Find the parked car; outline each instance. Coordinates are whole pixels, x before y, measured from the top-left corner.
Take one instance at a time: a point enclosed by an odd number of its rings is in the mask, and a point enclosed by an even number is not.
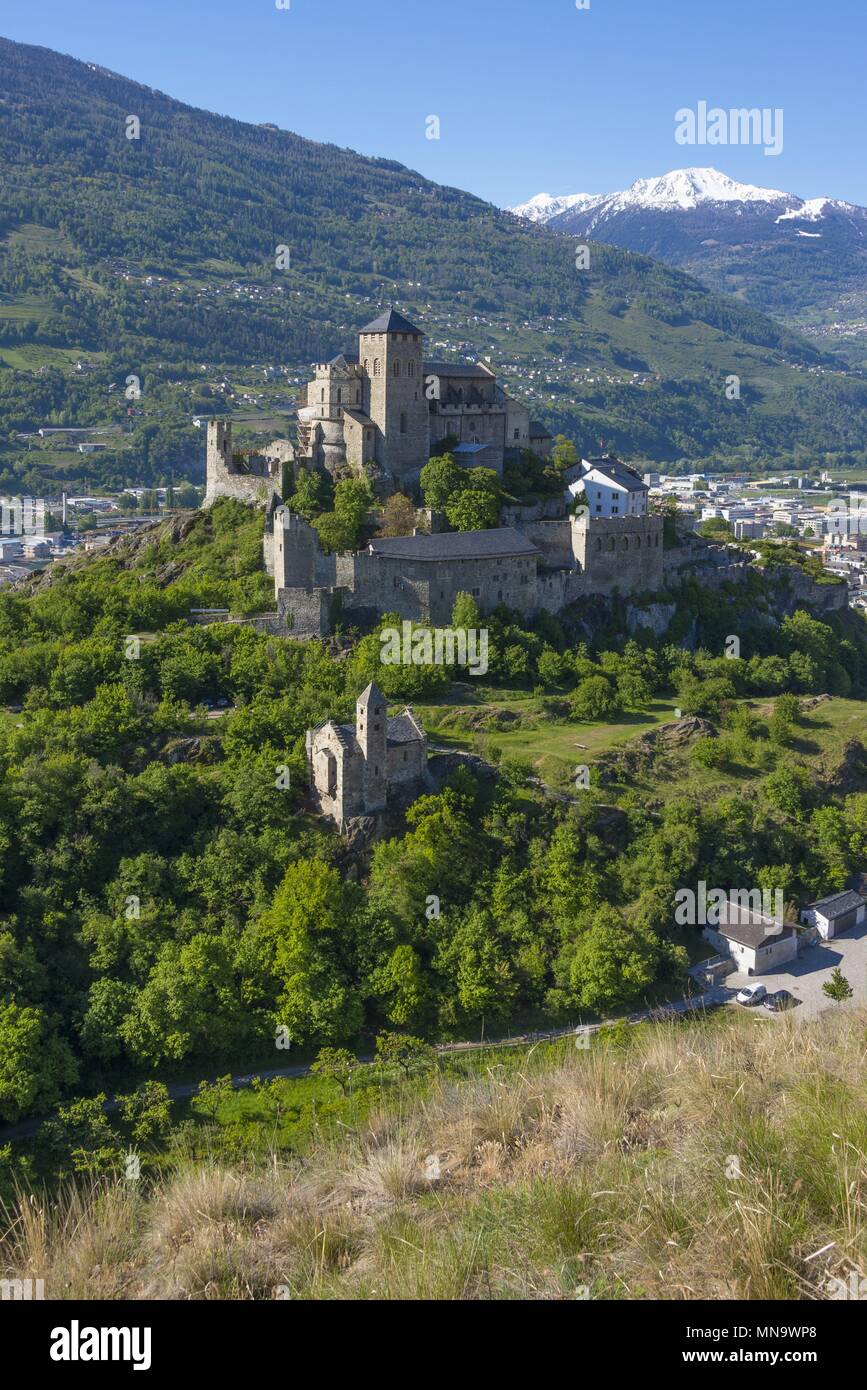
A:
[[[766,986],[762,984],[757,984],[750,987],[745,987],[738,991],[736,998],[738,1003],[749,1006],[756,1005],[763,1001],[766,997],[768,992]]]
[[[797,1005],[800,1001],[787,990],[780,990],[772,994],[767,995],[763,1002],[765,1007],[770,1011],[775,1012],[783,1011],[791,1008]]]

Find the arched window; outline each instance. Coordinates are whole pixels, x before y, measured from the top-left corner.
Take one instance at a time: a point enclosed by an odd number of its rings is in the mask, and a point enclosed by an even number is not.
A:
[[[381,375],[380,360],[378,359],[374,359],[373,369],[373,373],[374,377],[378,377]]]
[[[415,366],[414,362],[410,361],[407,367],[408,375],[410,378],[414,377],[415,371],[414,372]]]
[[[607,551],[612,553],[615,549],[615,540],[613,536],[608,538],[607,545]]]
[[[366,376],[369,376],[369,359],[365,359],[363,366],[364,372]]]
[[[393,364],[393,374],[396,379],[400,376],[400,364],[399,360],[395,360]]]
[[[635,548],[637,549],[641,548],[641,540],[640,536],[636,536],[635,541]]]
[[[603,548],[603,544],[602,539],[597,537],[595,544],[595,548],[597,552],[601,552]]]
[[[628,551],[629,547],[629,541],[628,537],[624,536],[622,542],[621,549],[624,551]]]
[[[325,387],[321,388],[321,402],[324,402],[325,398]]]

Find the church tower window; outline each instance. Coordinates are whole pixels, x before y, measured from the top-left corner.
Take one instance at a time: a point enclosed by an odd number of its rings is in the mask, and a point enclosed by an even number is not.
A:
[[[407,416],[405,412],[401,412],[400,419],[400,434],[407,434]]]
[[[397,360],[395,360],[393,366],[393,374],[396,379],[400,376],[400,362]]]
[[[381,373],[380,364],[380,359],[374,359],[374,363],[373,372],[374,377],[379,377]]]

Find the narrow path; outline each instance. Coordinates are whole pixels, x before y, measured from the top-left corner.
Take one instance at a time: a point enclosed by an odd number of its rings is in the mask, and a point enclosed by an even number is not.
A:
[[[475,1052],[512,1047],[524,1047],[578,1035],[591,1035],[620,1020],[611,1019],[598,1023],[566,1027],[555,1030],[532,1032],[508,1038],[483,1041],[465,1041],[433,1045],[438,1054]],[[704,1008],[714,1008],[725,1001],[725,991],[712,989],[701,995],[650,1008],[630,1015],[626,1021],[631,1025],[649,1021],[660,1021]],[[255,1080],[290,1079],[310,1074],[310,1064],[297,1064],[289,1066],[232,1075],[230,1079],[233,1089],[250,1088]],[[56,1112],[0,1127],[0,1143],[33,1137]],[[171,1083],[166,1087],[171,1100],[187,1099],[198,1093],[202,1081]],[[103,1104],[104,1114],[119,1110],[119,1100],[112,1096]],[[372,1054],[356,1058],[361,1065],[371,1065],[376,1060]]]

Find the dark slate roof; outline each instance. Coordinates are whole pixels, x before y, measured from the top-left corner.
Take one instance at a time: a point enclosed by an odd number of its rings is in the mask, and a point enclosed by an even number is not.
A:
[[[809,908],[832,920],[845,915],[861,906],[865,901],[863,897],[855,891],[849,890],[831,895],[808,905]]]
[[[481,363],[454,363],[442,361],[427,361],[422,365],[425,375],[438,375],[446,377],[465,377],[488,380],[494,374]]]
[[[402,714],[388,718],[387,724],[387,742],[395,746],[421,741],[424,737],[411,712],[407,709]]]
[[[358,364],[358,356],[346,353],[340,353],[329,361],[328,365],[336,367],[349,367]]]
[[[369,416],[356,409],[343,406],[344,415],[348,416],[363,426],[370,426],[374,423]]]
[[[649,490],[641,477],[630,468],[616,459],[607,457],[586,461],[591,468],[598,471],[630,492],[640,492]]]
[[[727,938],[745,946],[756,949],[793,935],[795,929],[787,924],[781,926],[773,917],[753,911],[729,900],[721,911],[719,925],[709,924]]]
[[[330,719],[320,723],[313,728],[312,732],[314,736],[329,728],[333,729],[340,744],[346,748],[351,748],[355,745],[356,731],[354,726],[339,724]]]
[[[362,334],[410,333],[422,336],[422,331],[392,307],[373,321],[358,331]]]
[[[539,555],[539,549],[513,527],[502,527],[488,530],[374,539],[369,544],[370,554],[391,558],[419,561],[435,561]]]
[[[538,437],[551,438],[550,433],[542,423],[534,420],[529,422],[529,433],[531,437]]]
[[[386,702],[384,694],[375,682],[370,682],[360,694],[357,701],[357,705],[362,705],[366,708],[371,703],[377,705],[384,706]]]

